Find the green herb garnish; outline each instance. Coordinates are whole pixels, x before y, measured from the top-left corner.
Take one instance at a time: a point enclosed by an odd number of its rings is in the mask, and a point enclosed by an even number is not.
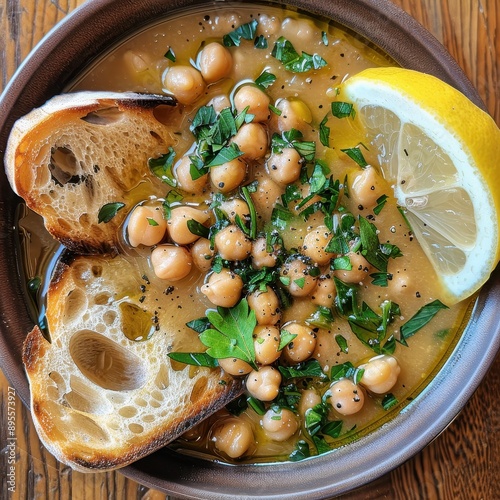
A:
[[[260,35],[254,39],[254,47],[258,49],[267,49],[268,47],[268,42],[264,35]]]
[[[164,57],[173,62],[176,62],[176,58],[175,54],[171,48],[169,48],[167,52],[164,55]]]
[[[190,353],[174,352],[167,354],[169,358],[175,361],[190,365],[207,367],[214,368],[218,366],[218,361],[211,356],[205,353]]]
[[[307,72],[313,69],[319,69],[326,66],[327,62],[317,54],[310,55],[304,52],[300,54],[296,51],[291,42],[283,37],[280,37],[275,44],[271,55],[280,61],[284,66],[286,70],[297,73],[302,73]]]
[[[107,203],[101,207],[98,213],[98,223],[107,223],[111,221],[116,215],[118,211],[122,209],[126,205],[121,202],[114,202],[112,203]]]
[[[223,36],[223,42],[224,46],[228,47],[235,46],[239,46],[242,38],[246,40],[253,40],[255,36],[258,24],[257,20],[253,20],[250,22],[242,25],[238,27],[231,32]]]
[[[177,182],[173,174],[172,169],[174,161],[176,154],[172,147],[169,147],[168,153],[164,154],[157,158],[150,158],[148,161],[148,165],[153,174],[164,182],[172,187],[176,187]]]
[[[362,168],[364,168],[368,166],[368,164],[365,159],[359,147],[355,147],[353,148],[341,149],[342,153],[343,152],[353,160]]]
[[[354,108],[352,103],[336,101],[331,103],[331,111],[334,117],[339,118],[351,117],[354,118],[355,114]]]
[[[321,144],[326,147],[329,147],[330,139],[330,129],[331,128],[326,125],[328,121],[328,115],[326,115],[320,123],[319,130],[319,136]]]
[[[388,410],[392,407],[398,404],[398,400],[397,399],[392,393],[385,394],[382,400],[382,405],[383,409],[387,411]]]
[[[274,74],[270,73],[266,70],[264,70],[255,81],[255,84],[261,88],[262,90],[266,89],[276,81],[276,77]]]
[[[285,379],[312,377],[326,379],[327,377],[323,371],[319,362],[315,359],[311,359],[309,360],[290,367],[280,366],[278,367],[280,372]]]
[[[250,364],[254,369],[258,369],[255,360],[255,355],[253,333],[255,327],[257,323],[254,311],[250,310],[246,299],[242,299],[238,304],[230,308],[226,308],[218,307],[217,310],[211,310],[207,311],[207,317],[212,327],[203,331],[200,335],[200,339],[203,344],[208,347],[207,354],[217,359],[226,358],[238,358]]]
[[[438,300],[434,300],[433,302],[425,305],[411,318],[404,324],[402,325],[400,329],[402,341],[407,339],[415,334],[415,333],[432,320],[435,315],[442,309],[448,309],[448,307]]]

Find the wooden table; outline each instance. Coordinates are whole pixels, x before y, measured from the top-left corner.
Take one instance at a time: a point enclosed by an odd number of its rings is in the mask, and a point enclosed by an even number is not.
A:
[[[489,373],[463,411],[442,435],[415,457],[397,469],[364,488],[342,498],[357,499],[500,499],[500,358],[498,356]],[[494,118],[500,125],[500,35],[500,5],[498,0],[393,0],[428,29],[447,47],[476,87]],[[138,484],[119,473],[84,474],[75,472],[59,463],[43,448],[38,439],[28,411],[17,397],[15,403],[17,445],[16,452],[16,494],[8,493],[5,475],[8,453],[4,443],[0,443],[0,498],[41,499],[83,499],[87,500],[140,498],[150,500],[167,498],[164,494]],[[30,50],[52,26],[85,0],[2,0],[0,6],[0,45],[1,83],[2,89]],[[4,375],[0,371],[0,427],[7,424],[7,403],[14,393]]]

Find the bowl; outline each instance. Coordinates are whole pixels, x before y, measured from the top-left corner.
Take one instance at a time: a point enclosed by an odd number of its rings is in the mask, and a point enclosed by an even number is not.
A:
[[[123,469],[125,475],[147,485],[181,498],[224,499],[245,498],[288,498],[313,499],[330,497],[344,493],[371,481],[401,464],[433,440],[458,414],[478,385],[494,358],[500,343],[500,319],[496,313],[500,299],[500,275],[496,271],[476,299],[469,323],[459,340],[448,353],[447,360],[421,394],[393,419],[377,430],[333,452],[297,463],[230,466],[188,457],[165,448]],[[95,0],[84,4],[51,31],[24,62],[5,90],[0,100],[0,152],[4,151],[9,132],[15,120],[65,88],[83,68],[111,45],[152,21],[193,5],[221,4],[221,0],[145,0],[130,2],[119,0]],[[287,5],[329,18],[358,33],[386,52],[401,66],[433,74],[460,90],[479,106],[485,108],[478,94],[457,64],[440,44],[416,22],[388,0],[290,0],[271,4]],[[0,327],[0,357],[3,369],[22,401],[29,406],[29,389],[22,365],[21,355],[24,336],[33,326],[30,303],[19,258],[19,242],[17,219],[21,202],[10,189],[2,169],[0,184],[0,233],[3,243],[0,252],[0,308],[2,320]],[[477,332],[490,332],[482,336]]]

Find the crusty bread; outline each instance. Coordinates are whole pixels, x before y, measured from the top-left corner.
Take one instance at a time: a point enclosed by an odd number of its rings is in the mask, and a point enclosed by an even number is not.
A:
[[[28,207],[42,216],[47,230],[68,248],[79,253],[117,253],[119,248],[119,228],[133,201],[133,189],[141,180],[148,179],[153,183],[151,194],[161,195],[166,191],[148,168],[148,159],[165,153],[174,142],[172,129],[156,119],[154,111],[157,106],[168,105],[176,113],[175,100],[168,96],[127,93],[99,92],[77,92],[54,97],[41,107],[34,110],[16,122],[10,135],[5,156],[5,169],[14,191],[26,201]],[[98,212],[104,204],[117,202],[125,203],[126,207],[107,223],[98,223]]]
[[[240,393],[242,384],[220,370],[188,366],[170,361],[167,355],[170,351],[196,351],[202,348],[196,334],[184,328],[185,319],[179,313],[178,305],[164,289],[149,281],[137,262],[123,257],[79,256],[66,252],[58,263],[48,292],[46,319],[52,342],[47,341],[38,327],[34,328],[25,341],[23,360],[30,383],[33,420],[42,442],[57,459],[80,471],[103,471],[125,466],[168,443],[187,429],[226,404]],[[190,307],[189,314],[196,315],[201,304]],[[153,331],[149,340],[139,341],[140,336],[146,336]]]

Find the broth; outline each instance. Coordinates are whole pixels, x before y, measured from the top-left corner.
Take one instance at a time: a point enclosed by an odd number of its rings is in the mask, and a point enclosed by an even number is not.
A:
[[[347,213],[375,223],[380,242],[391,242],[403,255],[389,260],[389,280],[386,286],[373,285],[368,277],[350,287],[356,290],[358,304],[366,303],[378,316],[384,305],[397,303],[402,311],[387,313],[392,316],[382,342],[394,339],[394,355],[401,369],[395,385],[380,395],[362,388],[365,400],[361,410],[351,415],[342,415],[330,407],[328,420],[342,423],[342,429],[337,437],[319,432],[321,443],[312,438],[302,421],[295,433],[283,441],[273,440],[262,427],[263,412],[276,402],[264,402],[258,410],[246,405],[246,396],[240,401],[243,407],[236,411],[233,407],[214,415],[171,445],[181,451],[228,462],[263,462],[290,459],[301,440],[305,441],[312,455],[322,452],[323,443],[333,449],[381,424],[401,409],[419,393],[450,350],[465,325],[471,301],[442,310],[403,345],[399,329],[424,306],[440,298],[435,274],[391,196],[379,213],[356,202],[355,198],[346,195],[344,185],[352,187],[351,179],[363,170],[340,151],[357,147],[362,150],[368,164],[377,166],[379,160],[355,118],[341,119],[329,116],[331,147],[323,147],[318,139],[320,126],[336,97],[336,88],[345,79],[368,67],[394,65],[393,61],[367,42],[335,25],[294,12],[267,6],[232,4],[223,8],[183,14],[149,27],[115,47],[80,77],[71,90],[105,90],[165,93],[166,72],[175,65],[198,65],[200,49],[211,42],[217,42],[240,26],[257,21],[257,33],[251,40],[239,39],[239,45],[229,47],[234,63],[228,76],[209,84],[198,99],[181,107],[183,112],[169,117],[176,158],[193,153],[193,135],[190,128],[198,109],[222,94],[232,103],[237,90],[250,82],[254,82],[265,72],[277,78],[264,90],[274,108],[266,125],[268,132],[277,130],[275,110],[281,99],[292,103],[305,118],[301,141],[316,143],[316,156],[325,162],[343,194],[340,211],[336,208],[339,220]],[[315,336],[315,348],[308,361],[317,360],[325,374],[349,362],[355,368],[388,349],[376,351],[360,341],[346,315],[339,314],[333,303],[327,309],[335,311],[333,322],[327,324],[322,316],[311,319],[318,311],[318,303],[308,296],[293,298],[293,307],[282,307],[281,326],[296,322],[309,324]],[[171,323],[161,328],[186,328],[186,335],[192,335],[185,323],[202,317],[214,305],[199,291],[208,278],[199,270],[193,270],[186,279],[172,283],[153,277],[151,284],[174,291],[167,297],[172,311]],[[51,273],[50,256],[58,249],[41,229],[39,219],[31,214],[20,220],[27,233],[28,261],[26,271],[28,276],[44,275],[44,284]],[[277,184],[263,166],[270,153],[264,158],[249,161],[244,184],[262,186],[267,182],[277,186],[270,203],[268,191],[254,193],[253,199],[258,212],[257,229],[269,233],[272,210],[286,192],[285,184]],[[295,206],[307,193],[290,202],[292,216],[281,233],[287,256],[304,250],[304,240],[311,230],[323,225],[325,213],[315,212],[306,220],[296,215]],[[226,451],[216,448],[218,425],[231,417],[247,423],[254,433],[254,441],[241,456],[230,457]],[[301,73],[283,70],[283,62],[270,54],[280,36],[285,37],[298,51],[324,58],[326,66]],[[307,389],[322,397],[330,390],[330,382],[316,377],[292,377],[292,392],[302,394]],[[148,276],[153,276],[150,247],[131,248],[124,226],[123,250],[129,257],[140,261]],[[184,193],[183,203],[209,211],[219,189],[213,187],[200,193]],[[131,207],[148,199],[149,184],[147,180],[129,194]],[[321,274],[342,277],[341,269],[332,270],[329,263],[320,267]],[[260,34],[267,42],[267,48],[256,48],[254,41]],[[394,406],[384,410],[387,395],[391,395]],[[224,196],[240,196],[236,187]],[[303,184],[297,180],[289,184],[302,190]],[[289,361],[278,360],[272,364],[295,365]],[[297,414],[299,402],[290,405]],[[180,352],[183,346],[173,346]],[[367,143],[368,149],[358,147]]]

